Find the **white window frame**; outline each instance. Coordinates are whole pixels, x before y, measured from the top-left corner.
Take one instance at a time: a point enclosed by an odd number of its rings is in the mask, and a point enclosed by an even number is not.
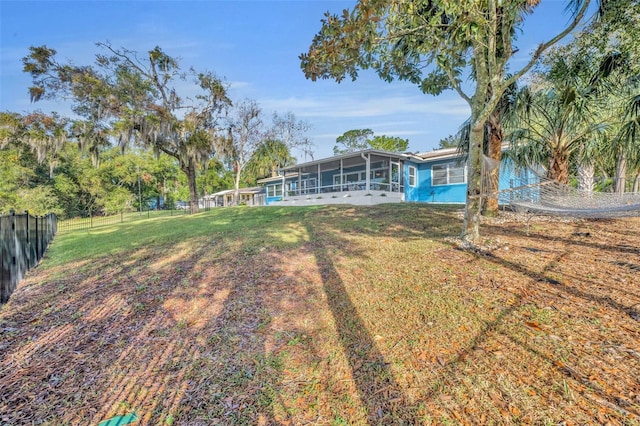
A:
[[[417,168],[414,166],[408,166],[408,183],[410,187],[416,187],[417,185]]]
[[[360,182],[364,182],[366,179],[366,171],[357,171],[353,172],[346,172],[342,174],[343,185],[348,184],[352,184]],[[334,174],[333,179],[334,185],[340,185],[340,174]],[[355,180],[353,179],[355,175]]]
[[[273,197],[282,196],[282,184],[280,183],[281,184],[268,185],[267,188],[267,197]]]
[[[458,185],[467,183],[467,170],[466,165],[454,161],[432,165],[431,170],[431,182],[432,186]],[[456,181],[452,182],[452,178],[460,178],[460,169],[462,172],[462,181]],[[436,178],[436,172],[444,172],[444,175]],[[436,180],[440,181],[443,180],[446,182],[436,182]],[[452,172],[458,172],[456,173],[452,175]]]

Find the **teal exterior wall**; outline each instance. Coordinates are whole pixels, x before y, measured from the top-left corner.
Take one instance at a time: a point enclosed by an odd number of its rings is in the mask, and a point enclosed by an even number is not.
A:
[[[434,185],[432,181],[432,166],[438,164],[444,164],[455,160],[447,159],[449,160],[441,160],[425,163],[421,163],[409,161],[405,161],[404,169],[405,177],[405,201],[412,202],[454,203],[465,203],[467,183],[440,185]],[[415,167],[417,172],[416,181],[416,186],[413,187],[409,185],[409,167]]]
[[[539,199],[540,193],[540,188],[536,185],[540,183],[540,178],[532,169],[518,167],[509,159],[503,159],[501,163],[499,185],[499,190],[503,191],[500,195],[500,204],[506,204],[510,202],[512,197],[518,197],[518,199],[525,199],[529,201],[535,201]],[[530,188],[521,189],[515,192],[504,191],[510,188],[526,187],[530,185]]]
[[[448,159],[422,163],[409,161],[405,161],[404,171],[405,175],[405,200],[411,202],[454,203],[466,203],[466,196],[467,184],[463,183],[440,185],[434,185],[432,181],[433,174],[432,170],[432,166],[451,162],[455,162],[455,159]],[[502,191],[514,187],[533,184],[539,182],[539,178],[531,170],[516,167],[511,160],[506,159],[502,161],[500,169],[499,190]],[[409,167],[415,167],[417,172],[416,182],[416,186],[413,187],[409,185]],[[500,203],[508,203],[510,194],[507,192],[500,197]],[[535,193],[529,196],[535,198]],[[535,188],[531,191],[538,191]]]
[[[272,197],[266,197],[266,205],[269,205],[275,202],[281,201],[282,199],[282,197],[276,196]]]

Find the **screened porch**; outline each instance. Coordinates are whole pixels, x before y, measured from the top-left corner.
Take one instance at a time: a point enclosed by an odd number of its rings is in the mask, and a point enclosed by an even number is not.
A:
[[[282,186],[277,189],[284,188],[283,198],[355,191],[378,191],[394,193],[403,193],[404,188],[401,157],[399,156],[379,151],[368,150],[362,152],[301,164],[282,169]],[[281,194],[275,194],[275,187],[271,195],[276,196]],[[284,175],[293,176],[285,179]]]

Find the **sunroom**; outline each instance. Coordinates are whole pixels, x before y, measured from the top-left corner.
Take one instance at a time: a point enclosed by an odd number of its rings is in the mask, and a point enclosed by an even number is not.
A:
[[[386,202],[398,202],[404,200],[404,161],[406,155],[370,149],[362,151],[294,165],[280,169],[280,176],[259,180],[266,188],[267,204],[336,204],[340,203],[357,204],[376,204]]]

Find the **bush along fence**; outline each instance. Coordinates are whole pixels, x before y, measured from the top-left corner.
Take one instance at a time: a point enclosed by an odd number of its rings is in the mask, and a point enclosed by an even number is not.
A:
[[[28,270],[36,266],[44,254],[57,229],[57,220],[55,214],[51,213],[40,217],[33,216],[26,212],[22,214],[16,214],[12,211],[9,215],[0,216],[0,303],[6,303],[20,281]]]

